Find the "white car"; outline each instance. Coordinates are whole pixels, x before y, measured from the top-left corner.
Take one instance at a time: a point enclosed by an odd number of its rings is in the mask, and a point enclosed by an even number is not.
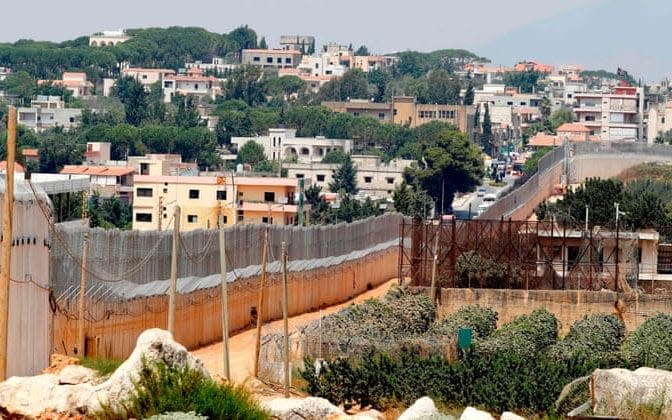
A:
[[[484,187],[479,187],[477,190],[477,197],[482,197],[484,196],[486,192],[486,188]]]
[[[492,205],[496,200],[496,195],[494,194],[485,194],[483,200],[484,203],[488,203],[488,205]]]

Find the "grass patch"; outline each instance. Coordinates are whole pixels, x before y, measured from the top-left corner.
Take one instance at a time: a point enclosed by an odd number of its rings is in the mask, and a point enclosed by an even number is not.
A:
[[[123,362],[122,360],[99,358],[84,358],[80,360],[80,364],[85,367],[92,369],[98,372],[99,376],[104,377],[111,375]]]
[[[236,387],[226,384],[219,384],[209,379],[204,378],[198,371],[188,368],[169,367],[163,361],[151,366],[144,360],[138,379],[134,383],[131,397],[126,401],[121,401],[115,406],[104,406],[101,411],[95,414],[95,418],[106,419],[124,419],[135,418],[142,419],[167,412],[193,412],[211,419],[254,420],[269,419],[267,413],[262,410],[247,391],[240,387]]]

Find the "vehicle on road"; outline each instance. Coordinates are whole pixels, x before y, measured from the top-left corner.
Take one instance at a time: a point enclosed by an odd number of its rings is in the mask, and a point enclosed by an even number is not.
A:
[[[488,205],[490,205],[496,201],[496,195],[491,193],[492,194],[485,194],[483,200],[484,203],[488,203]]]
[[[483,197],[486,193],[486,188],[484,187],[479,187],[477,190],[477,197]]]

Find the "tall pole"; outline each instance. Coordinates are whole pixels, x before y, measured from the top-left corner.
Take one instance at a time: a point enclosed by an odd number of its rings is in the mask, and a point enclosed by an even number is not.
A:
[[[174,210],[174,225],[172,249],[171,268],[171,278],[169,300],[168,323],[168,329],[174,338],[175,330],[176,293],[177,282],[178,262],[179,242],[180,220],[181,213],[179,205],[175,205]]]
[[[615,258],[615,277],[614,291],[618,291],[618,285],[620,284],[619,271],[619,231],[619,203],[615,203],[616,213],[616,235]]]
[[[431,294],[432,302],[435,303],[437,294],[437,284],[436,275],[438,259],[438,247],[440,232],[440,226],[438,226],[435,238],[433,250],[433,263],[432,267],[431,290]]]
[[[260,346],[263,318],[263,314],[264,294],[266,275],[266,266],[268,243],[268,229],[265,229],[262,255],[262,262],[260,286],[257,313],[257,326],[255,346],[255,355],[253,376],[258,378],[259,368]]]
[[[282,270],[283,292],[283,318],[284,340],[284,394],[285,398],[289,398],[290,377],[289,366],[289,341],[288,318],[288,291],[287,268],[287,247],[284,241],[282,243]]]
[[[78,316],[78,355],[82,358],[86,356],[85,347],[85,339],[84,326],[85,322],[84,317],[85,297],[87,278],[86,272],[88,253],[89,236],[88,231],[84,233],[82,256],[81,274],[80,285]]]
[[[224,377],[230,382],[229,349],[229,331],[228,308],[228,293],[227,270],[226,256],[225,237],[225,232],[224,215],[219,215],[219,231],[220,253],[220,258],[222,290],[221,289],[222,299],[222,328],[224,352],[223,357]]]
[[[303,195],[304,189],[304,180],[305,179],[301,178],[298,181],[299,188],[298,205],[298,225],[300,226],[304,226],[304,199]]]
[[[589,206],[586,205],[585,210],[585,228],[586,232],[588,231],[589,227]]]
[[[5,188],[2,231],[0,285],[0,380],[4,381],[7,376],[8,327],[11,257],[12,229],[14,198],[14,171],[16,140],[16,133],[17,113],[15,107],[10,105],[8,115],[7,154],[7,170]]]

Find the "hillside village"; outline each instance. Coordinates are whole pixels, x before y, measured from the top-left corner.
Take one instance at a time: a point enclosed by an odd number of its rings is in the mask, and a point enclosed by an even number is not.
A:
[[[371,51],[364,40],[320,40],[319,34],[283,35],[271,46],[260,28],[241,26],[222,34],[199,27],[175,27],[102,30],[63,42],[23,40],[0,44],[0,186],[3,222],[0,297],[0,413],[11,418],[401,418],[670,418],[672,414],[672,287],[672,87],[667,79],[648,84],[624,69],[591,69],[579,63],[543,63],[528,56],[500,64],[465,49]]]

